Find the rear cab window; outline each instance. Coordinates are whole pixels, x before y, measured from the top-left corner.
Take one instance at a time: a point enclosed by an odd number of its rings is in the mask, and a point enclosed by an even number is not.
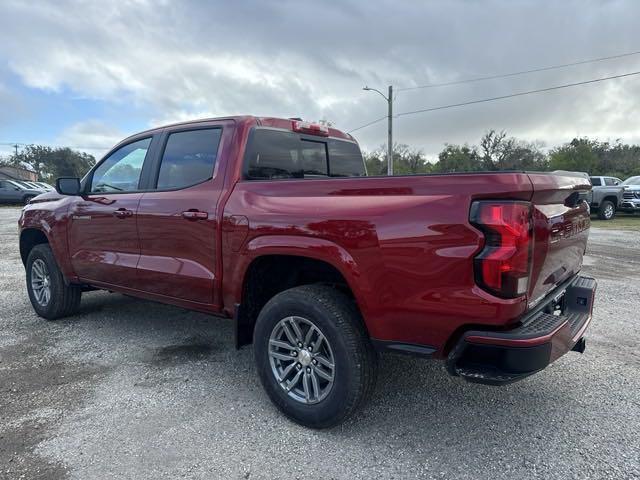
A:
[[[280,130],[264,128],[256,128],[251,133],[247,146],[244,162],[244,178],[250,180],[299,179],[312,179],[338,177],[356,177],[367,176],[360,150],[357,143],[333,138],[319,137]]]

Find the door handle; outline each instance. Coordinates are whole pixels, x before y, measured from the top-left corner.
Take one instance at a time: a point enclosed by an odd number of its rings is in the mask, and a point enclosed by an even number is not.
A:
[[[195,220],[206,219],[208,218],[208,214],[209,213],[200,211],[193,209],[194,210],[183,211],[182,213],[182,217],[189,220]]]
[[[124,218],[133,216],[133,211],[124,208],[120,208],[120,209],[114,211],[112,214],[118,218],[124,219]]]

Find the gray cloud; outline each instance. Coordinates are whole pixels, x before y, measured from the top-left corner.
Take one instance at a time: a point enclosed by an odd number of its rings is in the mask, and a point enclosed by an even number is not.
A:
[[[0,33],[0,55],[27,86],[52,91],[70,91],[77,96],[103,100],[117,106],[131,103],[147,114],[150,125],[199,116],[249,113],[331,120],[346,131],[385,114],[385,104],[377,95],[360,91],[364,84],[383,89],[386,85],[407,86],[524,69],[610,55],[640,49],[637,32],[640,4],[632,1],[496,2],[409,2],[373,1],[309,2],[289,1],[267,2],[78,2],[62,1],[33,5],[5,0],[0,7],[0,18],[8,19]],[[577,135],[640,141],[640,76],[622,80],[474,106],[401,118],[396,121],[396,140],[424,148],[430,155],[438,152],[444,143],[475,142],[487,128],[506,129],[510,134],[555,145]],[[640,70],[640,56],[555,71],[452,87],[400,92],[395,111],[399,112]],[[385,143],[385,121],[355,134],[367,149]]]

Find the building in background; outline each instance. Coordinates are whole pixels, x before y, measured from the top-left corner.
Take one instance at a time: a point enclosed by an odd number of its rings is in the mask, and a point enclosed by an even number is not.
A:
[[[13,166],[0,166],[0,179],[20,180],[31,181],[38,181],[37,174],[33,171],[25,168]]]

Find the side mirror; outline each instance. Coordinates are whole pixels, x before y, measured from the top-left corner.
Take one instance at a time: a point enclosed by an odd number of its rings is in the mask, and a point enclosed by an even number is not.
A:
[[[56,180],[56,190],[59,194],[64,195],[68,195],[72,196],[79,195],[81,191],[80,179],[76,177],[62,177],[57,179]]]

